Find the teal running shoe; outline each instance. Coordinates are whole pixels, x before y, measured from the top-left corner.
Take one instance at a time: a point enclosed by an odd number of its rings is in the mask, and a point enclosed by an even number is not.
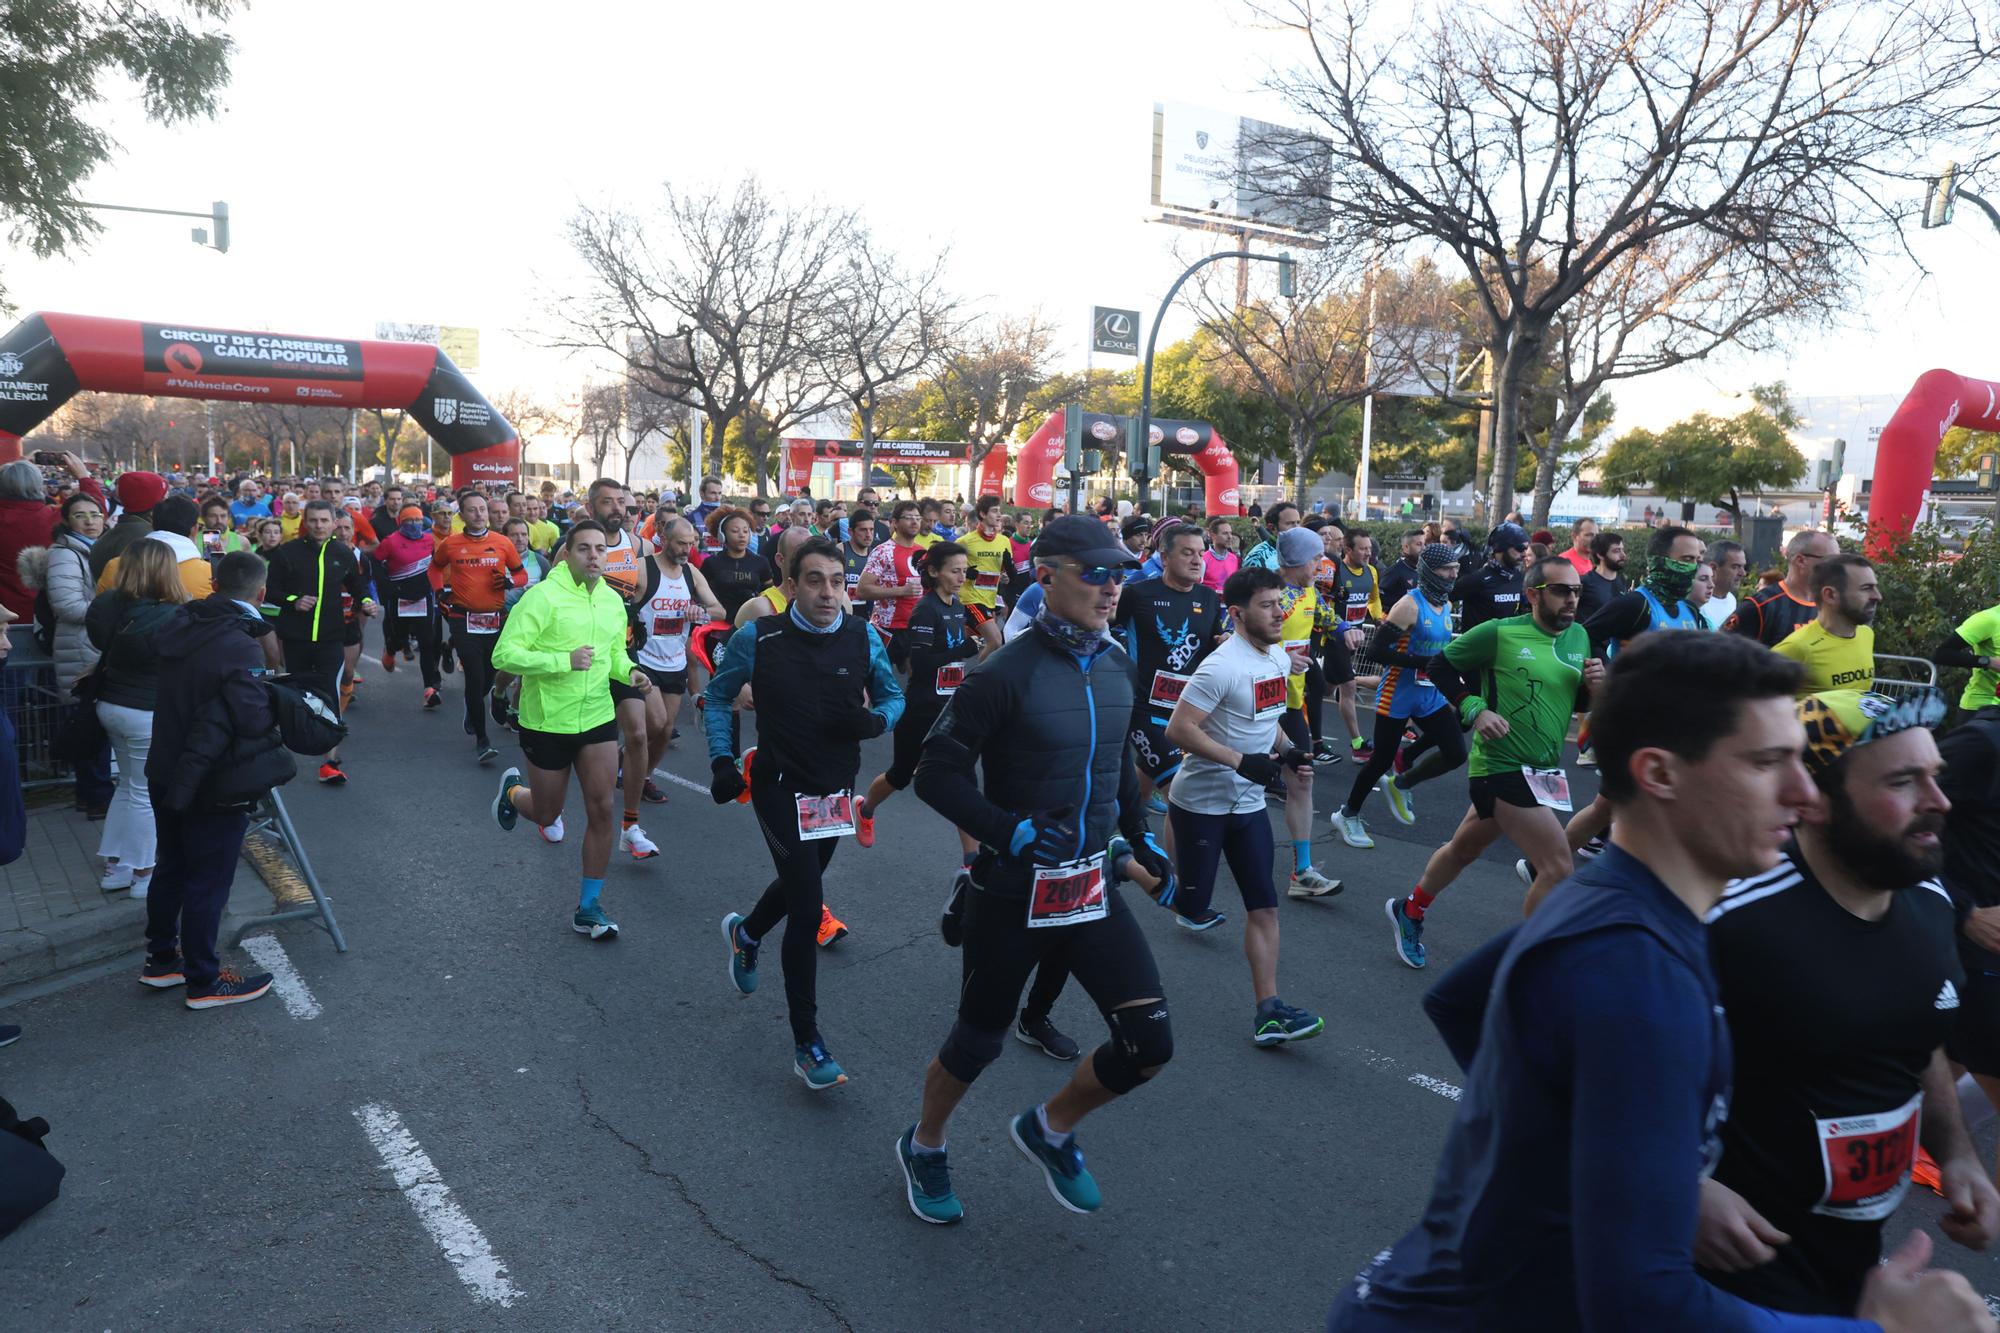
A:
[[[1102,1206],[1102,1196],[1096,1182],[1085,1166],[1083,1156],[1073,1135],[1065,1146],[1056,1147],[1043,1132],[1035,1109],[1031,1107],[1009,1122],[1009,1136],[1022,1154],[1041,1169],[1050,1193],[1065,1208],[1073,1213],[1090,1214]]]
[[[914,1124],[895,1140],[898,1163],[906,1182],[906,1197],[912,1211],[920,1220],[937,1225],[950,1225],[963,1220],[964,1210],[952,1187],[946,1151],[918,1150],[914,1144]]]
[[[739,913],[730,912],[722,919],[721,928],[730,952],[729,973],[731,984],[741,993],[747,995],[756,992],[758,981],[757,960],[759,945],[755,943],[745,944],[738,928],[744,919]]]
[[[586,935],[593,941],[616,939],[620,930],[617,923],[610,919],[599,904],[594,904],[586,909],[579,909],[573,916],[573,931]]]
[[[836,1061],[832,1058],[820,1040],[815,1039],[811,1044],[795,1047],[795,1071],[812,1091],[826,1090],[847,1082],[847,1076]]]
[[[519,768],[510,766],[502,774],[497,792],[492,805],[492,812],[500,828],[504,831],[510,831],[515,827],[518,817],[518,810],[508,799],[508,793],[511,787],[522,783],[522,775]]]
[[[1411,968],[1422,969],[1426,964],[1425,948],[1421,940],[1423,925],[1422,921],[1413,921],[1405,915],[1403,898],[1390,898],[1385,904],[1385,910],[1396,933],[1395,945],[1398,958]]]

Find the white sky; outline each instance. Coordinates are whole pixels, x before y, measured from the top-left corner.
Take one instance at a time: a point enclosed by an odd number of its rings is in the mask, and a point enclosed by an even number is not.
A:
[[[584,377],[526,341],[546,293],[574,274],[561,226],[579,200],[644,205],[666,180],[698,186],[755,170],[774,191],[860,207],[879,234],[914,251],[950,243],[955,284],[995,311],[1040,307],[1066,329],[1070,365],[1081,366],[1092,303],[1152,310],[1179,268],[1171,252],[1192,234],[1147,222],[1152,104],[1169,99],[1284,119],[1258,83],[1289,55],[1280,35],[1248,26],[1242,6],[1218,0],[1157,0],[1139,9],[1092,0],[1020,0],[1003,7],[860,0],[847,4],[637,5],[574,0],[560,6],[352,0],[336,9],[265,0],[237,17],[235,73],[219,120],[168,131],[143,124],[132,104],[115,106],[115,127],[127,150],[84,191],[94,201],[203,209],[212,198],[231,203],[235,239],[226,257],[187,241],[188,220],[104,214],[108,229],[89,251],[55,262],[8,253],[4,276],[18,307],[367,338],[378,319],[475,325],[485,341],[477,382],[490,397],[517,382],[557,388]],[[2000,376],[1992,312],[2000,302],[2000,236],[1968,205],[1953,228],[1919,237],[1929,281],[1902,260],[1877,264],[1874,300],[1832,336],[1801,338],[1786,357],[1719,358],[1691,370],[1615,387],[1620,426],[1662,424],[1754,382],[1784,378],[1798,394],[1901,393],[1930,366]],[[1161,342],[1187,331],[1186,314],[1169,321]]]

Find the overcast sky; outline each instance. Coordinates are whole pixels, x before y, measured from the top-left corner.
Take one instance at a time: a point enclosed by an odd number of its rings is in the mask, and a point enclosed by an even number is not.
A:
[[[1174,100],[1282,119],[1260,81],[1291,54],[1280,35],[1248,25],[1244,7],[1215,0],[1157,0],[1141,9],[1069,0],[975,7],[865,0],[846,5],[638,6],[583,0],[532,8],[354,0],[335,8],[265,0],[237,17],[235,73],[219,120],[167,132],[141,123],[129,104],[113,108],[124,152],[85,192],[94,201],[205,209],[212,198],[231,203],[235,243],[226,257],[191,244],[182,220],[107,214],[108,230],[88,252],[48,263],[10,253],[5,278],[19,307],[350,337],[371,335],[378,319],[472,325],[483,331],[482,389],[574,384],[585,372],[535,349],[529,338],[545,293],[574,280],[561,225],[578,201],[644,205],[666,181],[699,186],[755,170],[775,192],[860,207],[879,233],[914,251],[950,244],[955,283],[997,312],[1039,307],[1065,329],[1069,363],[1081,366],[1090,304],[1153,308],[1178,270],[1173,247],[1192,253],[1189,233],[1147,222],[1152,104]],[[1918,238],[1929,281],[1904,261],[1883,261],[1870,276],[1874,299],[1832,335],[1803,338],[1783,357],[1719,358],[1693,370],[1616,387],[1620,425],[1659,425],[1755,382],[1784,378],[1800,394],[1901,393],[1931,365],[2000,377],[1993,312],[2000,303],[2000,236],[1969,206],[1953,228]],[[1162,338],[1186,332],[1183,314]]]

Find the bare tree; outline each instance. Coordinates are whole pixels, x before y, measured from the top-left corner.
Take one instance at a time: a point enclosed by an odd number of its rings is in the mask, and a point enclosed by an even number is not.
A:
[[[947,355],[931,383],[944,420],[970,444],[969,462],[975,474],[990,449],[1010,439],[1022,423],[1028,395],[1049,378],[1054,351],[1053,329],[1038,309],[1024,316],[991,318],[970,332]]]
[[[1511,508],[1522,384],[1564,308],[1635,253],[1682,240],[1698,255],[1719,244],[1738,253],[1732,263],[1769,270],[1757,297],[1793,284],[1800,312],[1844,304],[1865,259],[1900,240],[1932,153],[1945,143],[1981,143],[1982,165],[1999,155],[2000,65],[1976,8],[1948,0],[1580,0],[1519,0],[1503,7],[1425,7],[1416,19],[1371,25],[1359,0],[1339,0],[1323,12],[1308,0],[1261,12],[1303,38],[1310,56],[1303,67],[1273,84],[1310,121],[1314,144],[1296,132],[1273,132],[1262,157],[1295,164],[1258,182],[1264,193],[1314,199],[1331,211],[1331,230],[1375,244],[1423,243],[1451,256],[1469,277],[1487,329],[1496,382],[1489,512]],[[1724,305],[1751,298],[1712,288]]]
[[[598,383],[585,385],[580,394],[578,420],[578,440],[591,462],[589,477],[593,479],[605,475],[606,463],[614,448],[620,447],[625,427],[625,393],[619,383]],[[579,486],[589,484],[580,477]]]
[[[683,459],[691,441],[689,426],[690,409],[664,397],[641,384],[627,380],[625,386],[625,430],[619,441],[623,457],[622,479],[630,486],[633,462],[640,451],[657,438],[661,440],[663,453],[668,456],[669,475],[678,475],[677,468],[684,466],[675,462],[676,445]]]
[[[836,263],[844,251],[852,215],[821,206],[791,207],[770,198],[752,176],[729,191],[668,191],[660,210],[648,219],[584,208],[569,223],[569,238],[591,274],[587,290],[553,303],[561,330],[552,345],[610,355],[638,383],[704,414],[710,439],[718,443],[754,403],[775,425],[745,438],[756,464],[758,495],[766,494],[769,448],[783,432],[829,405],[838,397],[815,371],[816,338]]]
[[[846,253],[833,269],[816,357],[820,376],[850,404],[860,422],[863,478],[872,475],[877,415],[886,395],[924,373],[941,358],[960,330],[959,302],[944,289],[945,256],[941,253],[928,267],[912,270],[897,256],[881,246],[866,228],[858,225],[849,230]]]

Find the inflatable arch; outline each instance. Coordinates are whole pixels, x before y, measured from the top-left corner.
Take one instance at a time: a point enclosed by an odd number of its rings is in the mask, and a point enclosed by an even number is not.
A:
[[[1938,447],[1944,434],[1955,424],[1977,431],[2000,432],[2000,382],[1977,380],[1935,368],[1920,376],[1879,436],[1869,503],[1869,555],[1884,555],[1913,530],[1934,471]]]
[[[814,438],[786,438],[784,444],[780,482],[783,493],[792,495],[810,486],[813,466],[816,461],[859,463],[862,453],[861,441]],[[969,443],[881,440],[874,444],[873,464],[878,467],[889,466],[964,467],[970,455]],[[978,463],[972,493],[974,497],[1002,494],[1007,457],[1004,446],[996,445]]]
[[[430,344],[324,338],[48,313],[29,315],[0,341],[0,462],[20,457],[21,439],[80,391],[340,408],[393,408],[405,410],[453,459],[452,484],[519,480],[519,435],[440,349]]]
[[[1156,419],[1151,422],[1150,439],[1168,455],[1188,455],[1204,477],[1204,512],[1210,516],[1240,513],[1240,469],[1226,441],[1208,423]],[[1065,411],[1060,410],[1052,414],[1019,449],[1015,459],[1015,504],[1043,508],[1054,503],[1053,473],[1064,457],[1066,428]],[[1085,447],[1112,447],[1126,440],[1128,417],[1088,412],[1083,413]]]

